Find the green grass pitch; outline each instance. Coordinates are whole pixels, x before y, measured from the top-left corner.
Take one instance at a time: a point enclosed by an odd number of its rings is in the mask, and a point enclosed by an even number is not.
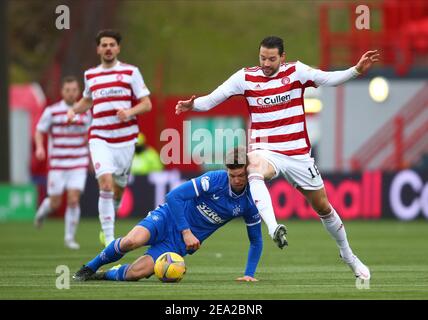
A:
[[[335,243],[326,232],[319,221],[287,221],[290,247],[280,251],[268,237],[264,226],[264,248],[256,276],[260,281],[256,283],[238,283],[234,280],[242,275],[246,261],[248,246],[245,226],[242,221],[233,221],[221,229],[205,242],[197,253],[185,257],[188,270],[182,282],[175,284],[163,284],[153,277],[135,282],[94,281],[85,283],[70,282],[70,289],[58,290],[55,285],[57,276],[55,270],[58,265],[67,265],[72,273],[101,250],[98,240],[99,223],[96,219],[82,219],[77,238],[82,248],[78,251],[67,250],[63,245],[63,220],[50,219],[41,230],[35,230],[31,223],[0,223],[0,299],[204,299],[422,299],[428,299],[428,223],[422,220],[413,222],[381,221],[346,221],[345,224],[350,242],[356,254],[371,268],[372,276],[369,289],[357,289],[351,271],[339,259]],[[124,235],[138,221],[118,220],[116,224],[116,235]],[[142,248],[123,257],[122,262],[131,262],[146,251]]]

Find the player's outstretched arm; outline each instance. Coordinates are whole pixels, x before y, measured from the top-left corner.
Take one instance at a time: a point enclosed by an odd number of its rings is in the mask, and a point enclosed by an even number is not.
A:
[[[305,65],[300,63],[300,66],[303,66],[302,72],[306,79],[314,81],[316,86],[337,86],[342,84],[354,78],[367,71],[374,63],[379,61],[380,55],[377,50],[373,50],[365,53],[360,59],[358,63],[354,66],[345,70],[335,71],[328,71],[328,72],[317,69],[313,69]]]
[[[379,61],[380,54],[379,54],[377,50],[371,50],[373,51],[368,51],[364,53],[355,67],[357,72],[361,74],[366,72],[367,70],[371,68],[374,63]]]
[[[249,276],[243,276],[245,277],[240,277],[236,279],[236,281],[243,282],[255,282],[259,281],[259,280],[253,277]]]
[[[194,99],[195,101],[196,97],[195,95],[191,95],[193,96],[188,100],[181,100],[177,102],[176,107],[176,112],[175,110],[176,115],[179,115],[181,113],[186,112],[193,109],[194,103]]]
[[[190,110],[199,111],[207,111],[215,107],[223,102],[232,96],[237,95],[243,94],[244,90],[242,84],[244,81],[244,75],[243,70],[239,70],[228,79],[211,93],[207,95],[196,98],[194,94],[189,100],[182,100],[177,102],[175,114],[179,114]]]
[[[263,247],[262,233],[261,228],[261,221],[255,225],[247,226],[248,237],[250,241],[250,245],[248,253],[247,263],[245,271],[245,275],[236,279],[236,281],[242,281],[251,282],[258,281],[254,276],[258,263],[260,259]]]
[[[191,231],[190,228],[182,231],[183,239],[186,245],[186,250],[195,250],[195,251],[199,249],[201,245],[199,239],[196,238]]]

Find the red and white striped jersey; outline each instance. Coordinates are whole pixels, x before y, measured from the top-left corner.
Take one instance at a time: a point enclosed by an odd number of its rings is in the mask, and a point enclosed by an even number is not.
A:
[[[48,146],[49,162],[49,170],[60,170],[87,169],[89,164],[89,156],[87,141],[87,133],[91,120],[90,112],[78,115],[76,115],[75,120],[71,124],[67,122],[67,110],[72,107],[68,105],[63,100],[50,106],[46,107],[37,125],[37,130],[49,134]]]
[[[139,132],[136,116],[122,123],[116,115],[119,109],[128,109],[132,107],[132,100],[141,98],[150,94],[150,92],[144,82],[142,75],[137,67],[117,61],[114,67],[106,69],[100,65],[85,72],[84,77],[85,88],[83,94],[84,97],[92,99],[93,104],[92,113],[93,119],[89,134],[89,140],[98,139],[104,141],[113,147],[120,147],[135,144]]]
[[[300,63],[287,63],[280,66],[278,73],[270,77],[265,77],[260,67],[252,68],[247,68],[243,70],[243,80],[245,84],[245,89],[243,94],[247,101],[249,110],[251,117],[251,130],[250,145],[252,150],[259,149],[269,150],[289,156],[305,155],[309,153],[311,147],[306,127],[304,105],[304,92],[305,88],[315,85],[308,75],[304,65]]]
[[[358,75],[354,67],[344,71],[326,72],[312,68],[298,61],[298,62],[281,64],[278,71],[274,75],[266,77],[260,67],[246,68],[239,70],[209,95],[196,99],[194,103],[194,110],[205,111],[234,95],[242,95],[246,98],[251,119],[251,133],[249,146],[251,150],[259,149],[272,151],[296,158],[305,158],[309,156],[311,147],[306,127],[304,103],[304,92],[306,87],[316,87],[320,85],[336,85],[344,82]]]

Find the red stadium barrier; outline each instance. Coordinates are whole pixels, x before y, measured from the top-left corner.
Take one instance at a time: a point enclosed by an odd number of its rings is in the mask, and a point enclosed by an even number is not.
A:
[[[428,113],[424,111],[428,105],[428,82],[413,96],[409,99],[392,120],[387,122],[376,131],[353,155],[351,161],[351,166],[353,170],[363,170],[372,167],[375,162],[389,145],[393,145],[393,152],[384,156],[376,167],[383,170],[395,170],[403,168],[408,164],[414,163],[422,154],[428,150],[428,140],[424,139],[427,131],[428,119]]]
[[[383,65],[394,67],[397,74],[402,75],[406,74],[413,65],[417,63],[427,66],[425,59],[418,61],[417,57],[425,57],[428,53],[428,1],[383,0],[378,2],[367,3],[340,1],[333,1],[321,4],[319,14],[320,20],[321,58],[321,69],[332,69],[332,67],[341,67],[355,64],[363,52],[375,48],[381,51]],[[355,22],[358,17],[356,9],[360,4],[369,7],[371,23],[369,30],[364,29],[358,30],[355,26]],[[332,30],[330,19],[338,11],[342,17],[348,17],[345,25],[350,27],[346,30]],[[375,16],[381,17],[375,23]],[[379,27],[375,30],[374,23]]]
[[[428,219],[428,171],[403,170],[395,172],[367,171],[362,173],[342,174],[328,174],[323,176],[326,190],[331,203],[339,214],[345,220],[363,219],[370,220],[376,220],[386,218],[392,219],[409,220],[420,218]],[[155,173],[148,176],[139,176],[132,180],[126,190],[118,218],[143,218],[159,204],[164,203],[166,193],[187,179],[200,175],[198,172],[188,172],[184,173],[175,170]],[[278,178],[268,183],[268,187],[271,195],[277,219],[318,219],[317,215],[312,209],[301,194],[282,178]],[[98,217],[98,189],[94,177],[90,176],[87,182],[86,190],[82,198],[82,216]]]

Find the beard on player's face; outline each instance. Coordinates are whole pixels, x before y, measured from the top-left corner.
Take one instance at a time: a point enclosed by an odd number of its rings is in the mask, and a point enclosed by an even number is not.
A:
[[[80,94],[80,91],[77,83],[66,83],[68,84],[64,84],[61,93],[63,99],[66,103],[68,105],[72,105],[77,102],[78,98]]]
[[[280,66],[276,67],[277,68],[270,66],[272,67],[262,67],[262,70],[265,76],[270,76],[274,74],[278,71],[279,67]]]
[[[285,55],[284,53],[280,54],[278,48],[270,48],[260,47],[260,51],[259,56],[260,66],[265,76],[271,76],[276,73],[279,69],[281,63],[285,61]]]
[[[77,102],[77,98],[76,96],[73,96],[69,97],[65,97],[64,100],[65,101],[67,105],[72,105],[76,103]]]
[[[117,43],[116,40],[108,37],[105,37],[101,38],[100,43],[97,48],[97,52],[100,57],[101,57],[101,61],[108,64],[112,63],[116,60],[118,55],[120,52],[120,47]]]
[[[108,48],[101,56],[101,58],[103,62],[110,63],[114,62],[117,57],[117,53],[113,52],[113,50],[109,49]]]
[[[102,59],[103,62],[106,63],[111,63],[115,61],[116,57],[117,56],[103,56]]]

